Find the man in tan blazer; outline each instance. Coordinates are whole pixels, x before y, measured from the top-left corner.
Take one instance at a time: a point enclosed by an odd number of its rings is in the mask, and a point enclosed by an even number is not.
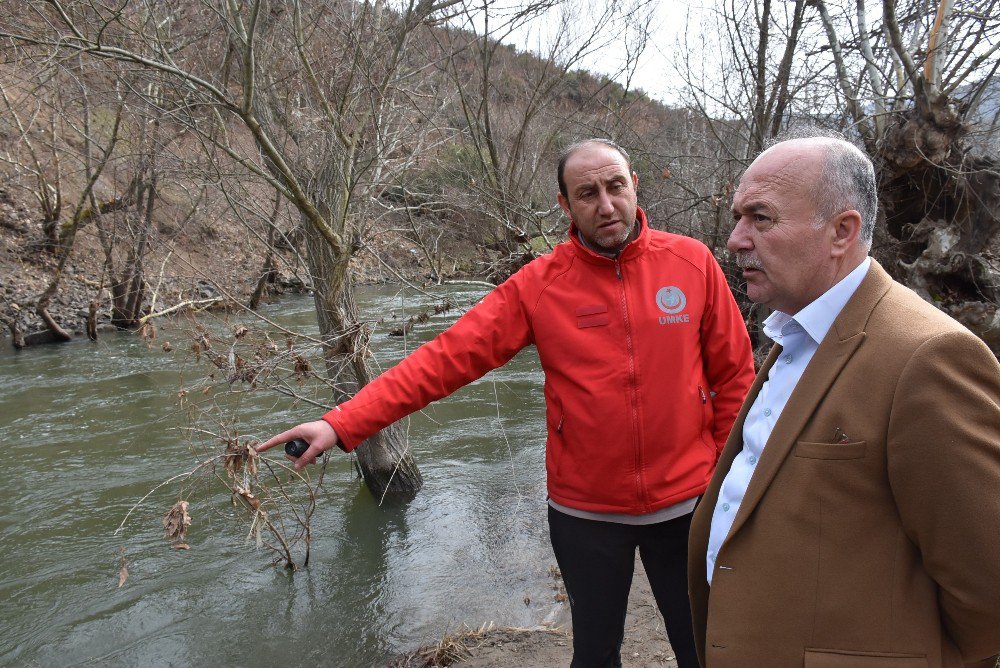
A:
[[[755,380],[691,524],[689,584],[698,657],[707,668],[773,666],[904,668],[972,665],[993,666],[1000,651],[1000,368],[994,355],[977,337],[891,278],[868,254],[877,209],[873,166],[862,152],[841,139],[814,137],[782,141],[762,153],[742,177],[733,205],[734,229],[728,243],[744,272],[749,298],[775,310],[763,327],[776,343]]]

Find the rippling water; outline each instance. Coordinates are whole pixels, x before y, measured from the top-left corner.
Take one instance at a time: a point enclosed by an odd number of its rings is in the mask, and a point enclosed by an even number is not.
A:
[[[182,431],[186,421],[176,394],[206,373],[186,351],[190,334],[178,325],[161,327],[157,344],[150,347],[133,334],[105,335],[96,343],[80,342],[21,351],[0,351],[0,665],[199,665],[368,666],[466,624],[538,625],[556,610],[547,568],[554,563],[545,530],[542,378],[533,349],[522,352],[512,363],[410,419],[409,436],[426,483],[416,499],[403,506],[379,505],[355,477],[348,456],[334,456],[315,516],[312,561],[307,569],[293,574],[270,566],[269,555],[244,542],[245,524],[234,520],[227,493],[192,496],[189,551],[174,551],[162,537],[161,516],[178,497],[178,485],[165,486],[135,511],[122,534],[114,533],[133,504],[158,484],[190,467],[195,458]],[[242,431],[262,438],[293,423],[317,417],[321,411],[263,393],[240,399]],[[371,342],[384,366],[452,321],[454,312],[417,327],[407,342],[376,332]],[[361,310],[374,319],[403,303],[412,312],[431,300],[382,287],[361,291]],[[302,297],[269,306],[266,315],[296,328],[315,329],[311,298]],[[437,291],[460,303],[472,303],[479,294],[455,288]],[[119,590],[118,567],[124,546],[130,577]],[[177,340],[174,353],[162,352],[160,342]]]

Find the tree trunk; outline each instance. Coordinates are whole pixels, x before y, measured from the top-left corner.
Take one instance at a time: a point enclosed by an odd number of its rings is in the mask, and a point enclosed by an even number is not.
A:
[[[266,253],[261,272],[254,290],[248,302],[248,308],[253,311],[257,310],[267,290],[268,286],[274,282],[276,274],[276,269],[273,257],[273,248],[269,246]]]
[[[153,214],[157,191],[157,173],[150,168],[148,182],[143,180],[138,181],[136,188],[137,193],[136,200],[144,210],[136,219],[137,230],[130,235],[128,253],[126,263],[120,274],[114,273],[109,265],[109,274],[112,278],[111,290],[112,294],[112,324],[119,329],[136,329],[142,316],[148,287],[145,279],[144,262],[149,249],[149,241],[153,227]],[[117,274],[119,280],[113,280]]]
[[[348,272],[349,254],[339,258],[320,233],[307,221],[304,225],[308,259],[314,287],[314,296],[320,332],[325,342],[324,354],[328,376],[335,386],[333,401],[338,404],[351,397],[372,379],[367,346],[369,333],[358,321],[352,281]],[[355,451],[362,476],[371,493],[380,500],[388,494],[397,498],[412,496],[422,487],[422,478],[398,425],[393,424],[362,442]]]
[[[13,347],[18,350],[25,348],[26,343],[23,330],[18,323],[15,317],[8,317],[0,313],[0,321],[7,326],[11,333],[11,342]]]
[[[98,337],[97,326],[97,317],[98,303],[96,299],[89,302],[88,314],[86,328],[88,338],[93,341],[96,341]]]
[[[256,311],[269,285],[275,282],[277,275],[277,269],[274,258],[274,250],[276,242],[277,219],[280,210],[281,198],[280,193],[276,192],[273,210],[269,220],[266,254],[257,284],[248,304],[250,310]]]
[[[901,116],[881,144],[881,195],[886,215],[886,230],[898,242],[896,274],[903,282],[984,339],[995,353],[1000,353],[1000,270],[988,259],[1000,249],[1000,162],[994,156],[971,156],[964,141],[967,127],[952,101],[942,95],[933,101],[919,84],[915,90],[916,105]]]

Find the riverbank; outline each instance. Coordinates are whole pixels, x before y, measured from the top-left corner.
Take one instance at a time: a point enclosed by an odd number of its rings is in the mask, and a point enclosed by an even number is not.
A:
[[[419,668],[445,666],[469,668],[564,668],[569,665],[572,657],[572,638],[568,603],[563,603],[552,626],[529,629],[497,628],[488,624],[481,628],[453,634],[445,637],[436,644],[425,646],[389,662],[386,668]],[[652,668],[673,667],[677,665],[665,633],[662,618],[658,611],[642,564],[637,558],[635,576],[630,594],[622,653],[623,668]]]
[[[264,247],[245,238],[247,233],[232,222],[216,220],[211,227],[174,230],[168,221],[158,222],[156,233],[163,236],[142,261],[146,300],[152,313],[186,303],[205,306],[228,299],[245,302],[252,292],[264,261]],[[3,324],[0,339],[10,340],[12,326],[24,333],[27,345],[50,342],[48,330],[36,311],[37,302],[55,278],[59,263],[58,253],[46,248],[37,210],[10,188],[0,188],[0,320]],[[80,229],[48,308],[51,318],[73,337],[85,337],[87,320],[93,302],[98,330],[111,328],[110,278],[107,269],[106,255],[95,225],[91,222]],[[125,248],[115,248],[113,261],[119,269],[126,265]],[[286,282],[295,283],[294,273],[287,270],[283,272]]]
[[[176,230],[168,220],[157,223],[158,241],[143,260],[146,311],[153,314],[167,311],[174,315],[202,308],[228,308],[249,303],[265,267],[266,246],[250,234],[242,224],[218,216],[210,223]],[[41,223],[36,208],[10,189],[0,187],[0,345],[9,345],[14,327],[24,336],[27,345],[49,343],[55,339],[37,312],[37,303],[56,275],[59,260],[57,253],[44,247]],[[91,305],[95,310],[97,331],[110,330],[112,306],[106,256],[94,222],[80,228],[47,311],[58,326],[74,337],[84,337]],[[423,272],[415,249],[398,236],[375,235],[366,247],[369,251],[356,256],[350,265],[355,284],[381,283],[403,279],[421,282]],[[282,248],[276,253],[273,280],[267,284],[263,302],[272,301],[284,294],[307,292],[311,281],[301,262],[304,249]],[[115,249],[113,261],[119,269],[124,266],[123,249]],[[456,270],[456,277],[466,275]]]

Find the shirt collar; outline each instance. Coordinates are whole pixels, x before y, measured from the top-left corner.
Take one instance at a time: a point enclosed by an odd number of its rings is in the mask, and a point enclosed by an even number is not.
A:
[[[871,258],[867,257],[855,269],[819,297],[793,316],[780,311],[773,312],[763,323],[763,332],[776,343],[781,343],[783,336],[798,328],[804,330],[817,345],[822,342],[836,318],[857,289],[867,273],[871,263]]]

